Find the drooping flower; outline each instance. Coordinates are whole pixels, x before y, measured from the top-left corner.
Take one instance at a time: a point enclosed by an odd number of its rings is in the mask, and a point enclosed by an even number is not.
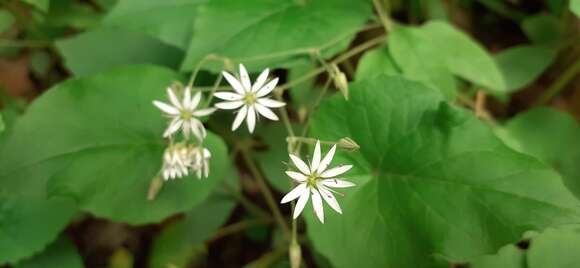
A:
[[[319,220],[324,224],[324,215],[322,199],[334,210],[342,214],[342,211],[333,193],[337,191],[330,188],[343,188],[355,186],[353,183],[337,177],[351,169],[353,165],[340,165],[336,167],[328,169],[336,150],[335,144],[325,156],[321,159],[321,153],[320,142],[317,141],[310,166],[308,165],[296,155],[290,154],[290,158],[298,171],[285,171],[288,176],[298,183],[298,186],[285,195],[281,201],[282,204],[289,202],[298,198],[293,214],[295,220],[303,210],[310,197],[311,197],[314,211]]]
[[[214,112],[216,108],[197,109],[202,97],[201,92],[197,92],[192,98],[190,87],[186,87],[181,102],[177,97],[173,89],[168,87],[167,94],[171,104],[158,101],[153,101],[153,104],[168,116],[171,120],[163,135],[166,138],[181,130],[186,139],[188,139],[191,133],[200,140],[204,139],[207,134],[202,122],[197,118],[200,117],[207,116]]]
[[[209,177],[209,161],[211,157],[211,153],[208,149],[201,146],[196,146],[190,149],[190,161],[188,164],[191,169],[195,172],[198,179],[205,178]]]
[[[267,82],[269,69],[264,70],[258,77],[253,85],[252,85],[246,68],[241,64],[239,66],[240,80],[236,79],[234,76],[227,72],[222,72],[224,77],[233,88],[235,92],[216,92],[214,96],[225,101],[214,104],[216,108],[227,110],[239,109],[232,125],[232,131],[236,130],[245,119],[249,132],[252,133],[259,115],[261,115],[271,120],[277,121],[280,118],[269,108],[276,108],[283,107],[286,103],[266,98],[274,89],[278,82],[278,77]]]
[[[188,175],[188,163],[190,159],[189,153],[187,147],[180,144],[176,144],[168,147],[165,151],[163,155],[163,162],[161,172],[162,175],[165,180],[180,178]]]

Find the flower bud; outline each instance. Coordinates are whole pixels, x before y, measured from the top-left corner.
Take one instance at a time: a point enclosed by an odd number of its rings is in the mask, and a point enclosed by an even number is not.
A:
[[[289,249],[289,256],[290,260],[291,268],[299,268],[301,263],[302,256],[301,255],[301,249],[299,244],[295,242],[292,242]]]
[[[337,87],[342,94],[347,101],[349,97],[348,79],[347,81],[346,75],[342,72],[340,72],[334,76],[334,81],[335,87]]]
[[[360,147],[355,141],[348,137],[344,137],[346,138],[341,138],[338,143],[338,147],[347,151],[352,152],[356,151],[360,149]]]

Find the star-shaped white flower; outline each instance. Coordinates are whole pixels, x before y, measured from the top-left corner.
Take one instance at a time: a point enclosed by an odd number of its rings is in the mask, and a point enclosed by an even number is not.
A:
[[[311,195],[312,197],[312,202],[315,213],[320,221],[324,224],[324,216],[322,200],[323,198],[329,206],[342,215],[342,210],[332,192],[337,192],[330,188],[343,188],[355,186],[354,183],[336,177],[351,169],[353,165],[341,165],[333,168],[327,169],[334,156],[336,149],[335,144],[326,155],[321,160],[321,153],[320,142],[317,141],[310,166],[309,166],[297,156],[290,154],[290,158],[299,172],[293,171],[285,171],[288,176],[298,183],[296,187],[284,196],[280,203],[286,203],[298,198],[293,214],[295,220],[303,210]]]
[[[275,78],[267,83],[269,69],[264,70],[258,77],[254,84],[252,85],[246,68],[241,64],[239,66],[240,76],[240,80],[236,79],[234,76],[224,71],[223,75],[235,92],[216,92],[214,96],[225,101],[214,104],[217,108],[226,110],[239,109],[232,125],[232,131],[236,130],[245,119],[249,132],[252,133],[254,129],[259,114],[271,120],[277,121],[280,118],[269,108],[276,108],[283,107],[286,103],[266,98],[273,90],[277,84],[279,79]]]
[[[169,104],[158,101],[153,101],[153,104],[157,107],[169,117],[172,119],[169,125],[163,135],[163,137],[168,137],[179,131],[181,129],[187,140],[192,132],[199,140],[203,140],[206,136],[206,131],[202,123],[197,117],[207,116],[214,112],[216,108],[197,109],[202,97],[201,92],[197,92],[192,98],[190,88],[186,86],[182,101],[180,101],[171,87],[167,89],[167,94],[171,103]]]

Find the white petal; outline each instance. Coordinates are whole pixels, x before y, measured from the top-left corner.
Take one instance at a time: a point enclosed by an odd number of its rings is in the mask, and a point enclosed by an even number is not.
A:
[[[269,71],[269,69],[267,68],[260,74],[253,85],[251,90],[252,92],[256,92],[260,89],[262,88],[268,77]]]
[[[291,201],[301,196],[305,191],[308,192],[308,189],[305,187],[308,186],[304,183],[302,183],[297,186],[283,197],[281,201],[281,204],[283,204]]]
[[[185,120],[182,127],[183,133],[186,139],[189,138],[190,132],[191,134],[191,129],[190,122],[189,120]]]
[[[256,96],[258,97],[262,97],[268,95],[274,89],[277,84],[279,80],[277,77],[269,82],[263,87],[256,92]]]
[[[291,178],[298,182],[302,182],[306,181],[307,177],[307,176],[301,173],[292,171],[286,171],[286,174]]]
[[[274,121],[278,121],[279,119],[277,115],[268,108],[257,103],[253,105],[254,106],[257,112],[267,118]]]
[[[324,214],[322,201],[319,193],[316,189],[312,188],[311,190],[312,192],[312,202],[314,210],[316,215],[323,224],[324,222]]]
[[[289,154],[290,158],[294,164],[303,174],[310,175],[309,169],[305,162],[303,161],[298,157],[292,154]]]
[[[355,184],[351,182],[339,179],[326,179],[321,181],[321,183],[326,186],[334,188],[345,188],[355,186]]]
[[[306,190],[304,190],[302,194],[298,200],[294,209],[293,216],[294,219],[296,219],[300,214],[303,210],[305,206],[308,201],[310,194],[310,192],[307,187]]]
[[[250,92],[251,90],[251,82],[247,71],[244,65],[243,64],[239,64],[239,68],[241,81],[244,88],[246,92]]]
[[[184,109],[194,110],[191,107],[191,88],[186,86],[185,91],[183,98],[183,105]]]
[[[191,119],[190,120],[189,125],[193,134],[200,140],[203,140],[205,137],[205,130],[203,125],[199,120]]]
[[[172,106],[162,102],[158,101],[153,101],[153,104],[158,108],[164,112],[171,115],[177,115],[180,113],[178,109]]]
[[[315,147],[311,164],[310,168],[311,172],[311,174],[317,170],[319,166],[321,157],[321,153],[320,142],[321,141],[317,140]]]
[[[285,106],[286,104],[283,102],[278,101],[266,98],[258,98],[257,101],[260,104],[267,107],[272,108],[277,108]]]
[[[317,173],[319,174],[323,173],[331,162],[335,153],[337,144],[336,146],[336,143],[329,151],[325,156],[320,163],[319,168],[318,166]]]
[[[173,88],[168,87],[167,90],[167,94],[170,100],[173,105],[174,106],[180,109],[182,108],[181,105],[181,104],[172,89]]]
[[[250,133],[253,133],[255,127],[256,121],[256,116],[254,108],[251,105],[248,109],[246,119],[247,126]]]
[[[231,101],[240,100],[244,97],[243,96],[236,93],[221,91],[223,92],[218,92],[214,93],[214,97],[224,100]]]
[[[206,116],[212,114],[217,109],[213,108],[205,108],[207,109],[203,109],[195,111],[193,113],[194,116],[199,117]]]
[[[193,97],[190,104],[189,108],[190,110],[194,110],[198,105],[200,102],[202,95],[200,91],[198,91]]]
[[[227,81],[237,93],[242,94],[246,93],[245,92],[242,86],[238,80],[235,77],[228,73],[224,71],[222,73],[224,77]]]
[[[181,126],[183,122],[182,120],[175,118],[177,119],[172,120],[170,124],[166,130],[163,135],[164,138],[168,137],[177,131]]]
[[[248,106],[243,106],[238,112],[234,120],[232,127],[232,131],[236,130],[239,127],[246,117],[247,111]]]
[[[324,178],[330,178],[341,175],[342,174],[346,172],[352,168],[352,165],[342,165],[334,168],[329,169],[322,173],[320,176]]]
[[[236,109],[243,105],[245,103],[242,101],[223,101],[225,102],[220,102],[215,104],[215,108],[216,107],[220,109],[230,110],[231,109]]]
[[[337,212],[341,214],[342,214],[342,210],[341,210],[340,206],[337,201],[333,194],[323,186],[319,184],[318,189],[321,195],[326,202],[332,208]]]

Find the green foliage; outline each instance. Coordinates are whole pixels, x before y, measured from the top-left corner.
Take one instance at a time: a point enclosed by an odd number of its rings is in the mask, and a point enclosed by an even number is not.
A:
[[[569,5],[571,11],[578,17],[580,17],[580,0],[570,0]]]
[[[178,65],[183,54],[180,50],[172,46],[165,44],[158,40],[143,34],[115,29],[102,28],[97,30],[80,34],[73,37],[61,40],[56,43],[57,48],[63,57],[67,68],[76,76],[83,76],[97,73],[119,65],[148,63],[175,68]]]
[[[577,224],[566,228],[550,229],[533,240],[529,251],[527,255],[528,263],[529,268],[555,267],[564,268],[570,268],[577,267],[580,263],[580,256],[578,255],[577,250],[580,246],[580,228]]]
[[[146,33],[166,43],[182,49],[186,49],[191,39],[193,28],[193,23],[196,17],[199,4],[207,2],[207,0],[173,0],[169,1],[147,0],[122,0],[114,7],[104,20],[103,25],[131,30],[141,33]]]
[[[296,62],[296,52],[308,53],[310,49],[321,49],[323,56],[328,57],[345,48],[354,35],[363,25],[371,14],[371,4],[366,1],[336,0],[307,1],[285,0],[247,0],[243,1],[233,0],[217,0],[208,2],[198,13],[198,17],[194,26],[195,37],[191,42],[182,66],[182,70],[192,70],[206,55],[211,54],[230,58],[235,62],[244,62],[251,72],[267,67],[287,67]],[[211,65],[213,70],[221,70],[221,65]],[[265,55],[277,55],[277,58],[266,58]]]
[[[66,237],[62,236],[52,244],[48,246],[46,250],[39,254],[31,258],[21,262],[16,265],[15,268],[45,268],[49,267],[70,268],[83,268],[84,266],[82,261],[73,243]]]
[[[544,14],[539,14],[541,15],[532,16],[526,19],[522,22],[521,26],[523,30],[526,35],[532,42],[540,44],[552,44],[556,43],[560,41],[562,37],[564,29],[558,18],[553,16]]]
[[[396,75],[400,74],[400,71],[397,66],[396,66],[392,57],[389,53],[389,50],[385,48],[378,48],[364,54],[359,63],[359,65],[356,71],[355,78],[356,81],[371,79],[382,74],[392,75]],[[413,61],[405,61],[404,65],[405,64],[414,65]],[[416,78],[420,80],[419,76]],[[428,78],[424,79],[428,81]]]
[[[49,9],[50,3],[51,5],[50,0],[22,0],[22,1],[31,5],[35,8],[43,12],[47,12]]]
[[[497,251],[501,246],[518,240],[525,231],[542,229],[551,225],[578,220],[578,202],[564,186],[559,176],[547,166],[533,158],[513,151],[505,146],[481,123],[466,113],[445,103],[441,94],[418,83],[399,78],[378,77],[374,80],[354,84],[350,101],[335,97],[323,104],[313,123],[312,134],[326,140],[333,140],[345,136],[353,138],[361,147],[359,154],[337,153],[340,162],[355,164],[348,177],[358,185],[341,199],[344,215],[330,214],[324,225],[319,224],[310,213],[306,213],[310,237],[318,251],[327,256],[336,267],[387,267],[423,267],[436,265],[436,260],[442,258],[449,261],[463,262],[475,256]]]
[[[506,80],[506,89],[508,92],[512,92],[530,84],[545,71],[549,65],[553,62],[556,56],[557,52],[553,47],[537,45],[523,45],[504,50],[496,55],[495,58]]]
[[[0,9],[0,33],[2,33],[8,30],[12,27],[13,24],[15,19],[13,15],[9,11],[2,9]]]

